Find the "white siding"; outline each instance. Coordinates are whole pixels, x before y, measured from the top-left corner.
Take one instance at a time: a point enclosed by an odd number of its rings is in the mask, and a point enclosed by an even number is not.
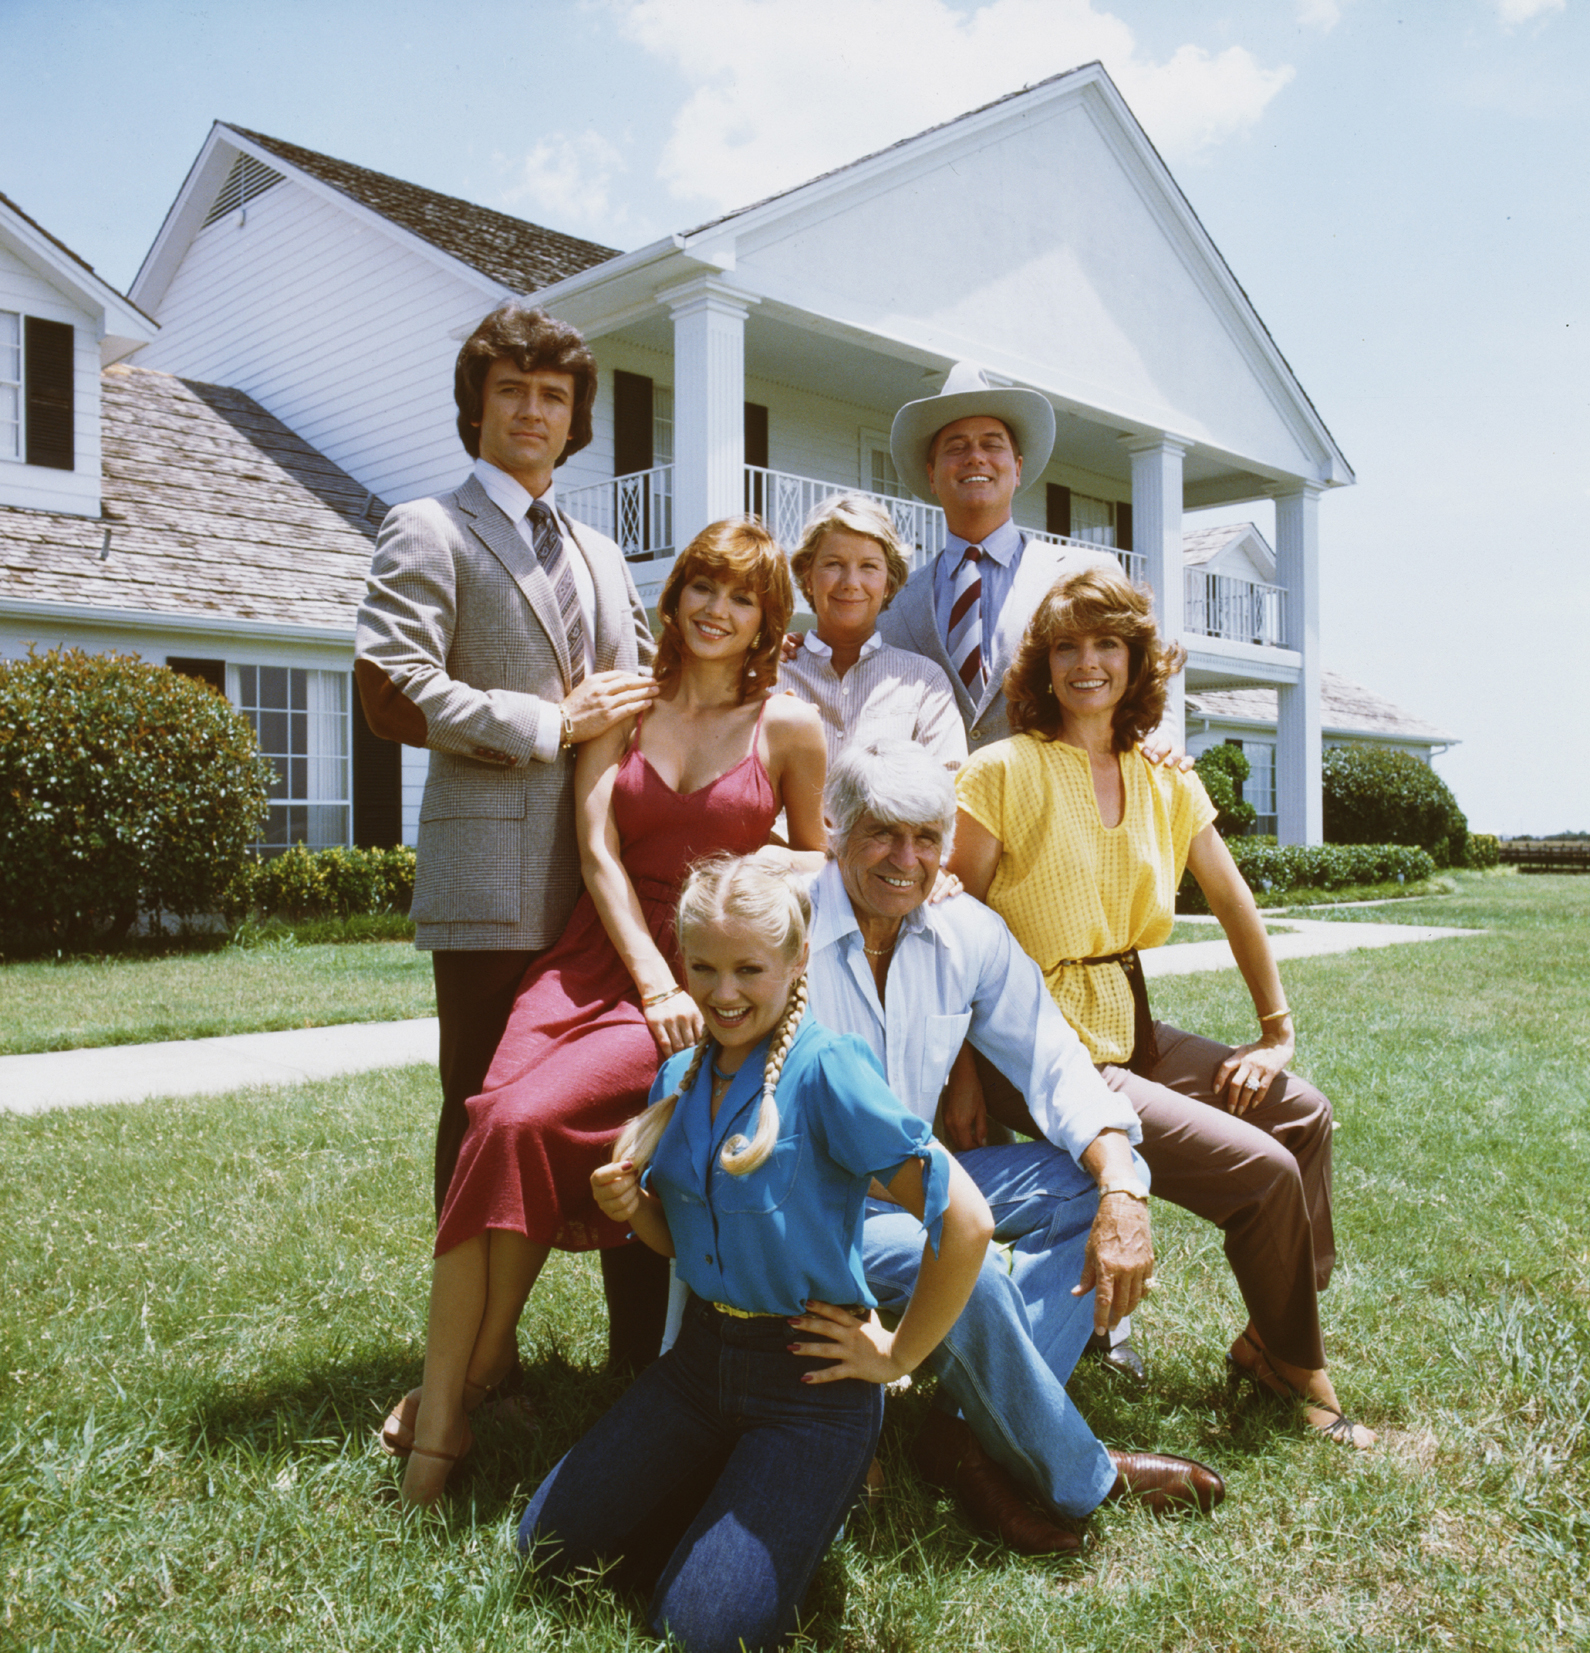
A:
[[[20,460],[0,459],[0,503],[31,509],[86,515],[100,514],[101,461],[99,356],[98,347],[100,317],[83,309],[21,261],[5,246],[0,244],[0,309],[68,324],[74,328],[74,469],[70,471],[28,465]]]
[[[496,301],[490,290],[450,273],[388,233],[288,179],[196,235],[160,305],[161,336],[134,358],[138,364],[241,389],[384,500],[392,503],[454,487],[469,465],[454,425],[452,370],[460,339]]]
[[[423,791],[428,773],[429,750],[405,745],[401,747],[401,788],[402,842],[410,846],[417,846],[419,817]]]

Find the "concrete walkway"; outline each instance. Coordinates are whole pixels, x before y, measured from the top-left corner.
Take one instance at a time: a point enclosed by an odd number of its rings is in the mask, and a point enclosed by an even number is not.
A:
[[[34,1114],[62,1107],[136,1101],[297,1083],[349,1073],[437,1061],[437,1020],[429,1018],[381,1023],[367,1023],[181,1041],[0,1057],[0,1112]],[[1266,923],[1285,932],[1271,934],[1271,946],[1280,961],[1471,935],[1483,932],[1433,926],[1308,920],[1265,913]],[[1156,948],[1144,955],[1145,975],[1153,978],[1235,967],[1229,944],[1222,939]],[[1218,931],[1217,920],[1203,920]]]

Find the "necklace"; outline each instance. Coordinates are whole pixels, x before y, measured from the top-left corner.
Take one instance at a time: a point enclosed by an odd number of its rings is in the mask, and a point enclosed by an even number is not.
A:
[[[866,956],[874,958],[885,957],[892,953],[896,944],[893,939],[884,947],[875,949],[867,947],[863,942],[863,951]]]

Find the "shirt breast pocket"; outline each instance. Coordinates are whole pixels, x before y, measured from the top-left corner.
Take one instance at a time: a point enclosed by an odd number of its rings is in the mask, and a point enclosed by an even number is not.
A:
[[[720,1214],[752,1215],[773,1213],[785,1204],[794,1188],[803,1151],[803,1136],[798,1134],[779,1140],[763,1164],[745,1175],[735,1175],[724,1170],[719,1162],[713,1168],[712,1203]]]
[[[948,1078],[950,1067],[965,1041],[971,1018],[971,1011],[961,1013],[933,1015],[924,1018],[920,1096],[930,1105],[935,1106]]]

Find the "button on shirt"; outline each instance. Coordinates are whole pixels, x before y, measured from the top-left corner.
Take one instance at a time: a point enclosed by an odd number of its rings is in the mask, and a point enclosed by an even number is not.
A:
[[[935,620],[940,639],[948,639],[955,573],[969,544],[980,543],[982,556],[979,566],[981,585],[982,654],[985,664],[998,658],[999,619],[1015,577],[1026,538],[1009,518],[982,542],[973,542],[948,533],[945,548],[934,562],[933,582]]]
[[[676,1253],[676,1271],[698,1297],[756,1313],[798,1315],[809,1298],[836,1304],[875,1304],[861,1262],[862,1221],[868,1186],[874,1175],[886,1183],[907,1159],[923,1159],[927,1233],[937,1250],[948,1193],[949,1160],[927,1125],[906,1111],[890,1091],[871,1052],[860,1041],[835,1035],[809,1016],[803,1021],[781,1072],[776,1098],[780,1119],[778,1141],[762,1166],[741,1177],[722,1169],[718,1156],[730,1135],[753,1136],[760,1108],[766,1040],[750,1051],[712,1119],[710,1066],[705,1061],[690,1091],[680,1097],[645,1178],[662,1202]],[[652,1089],[653,1102],[672,1093],[691,1057],[684,1051],[665,1063]]]
[[[533,528],[527,516],[535,499],[516,479],[484,459],[476,459],[473,475],[512,524],[523,541],[534,552]],[[583,638],[586,676],[595,672],[596,593],[594,583],[583,555],[567,533],[563,533],[564,553],[572,573],[583,624]],[[532,755],[541,763],[556,760],[561,749],[562,719],[558,703],[544,699],[540,708]],[[539,498],[552,512],[561,529],[563,520],[557,510],[554,483]]]
[[[832,667],[832,650],[811,630],[793,660],[780,665],[778,685],[817,707],[822,721],[830,770],[845,745],[887,737],[913,739],[951,770],[958,769],[968,757],[965,733],[949,678],[936,663],[916,653],[888,645],[876,632],[862,645],[859,658],[842,677]]]
[[[1119,1130],[1137,1144],[1142,1129],[1130,1104],[1107,1087],[1079,1039],[1053,1003],[1037,965],[1021,950],[1003,920],[965,893],[932,907],[924,903],[903,919],[886,978],[886,1002],[880,1003],[860,930],[837,863],[831,860],[813,882],[808,979],[811,1009],[826,1026],[863,1039],[882,1063],[891,1089],[920,1119],[931,1123],[955,1056],[968,1038],[1019,1089],[1044,1137],[1078,1160],[1101,1130]]]

